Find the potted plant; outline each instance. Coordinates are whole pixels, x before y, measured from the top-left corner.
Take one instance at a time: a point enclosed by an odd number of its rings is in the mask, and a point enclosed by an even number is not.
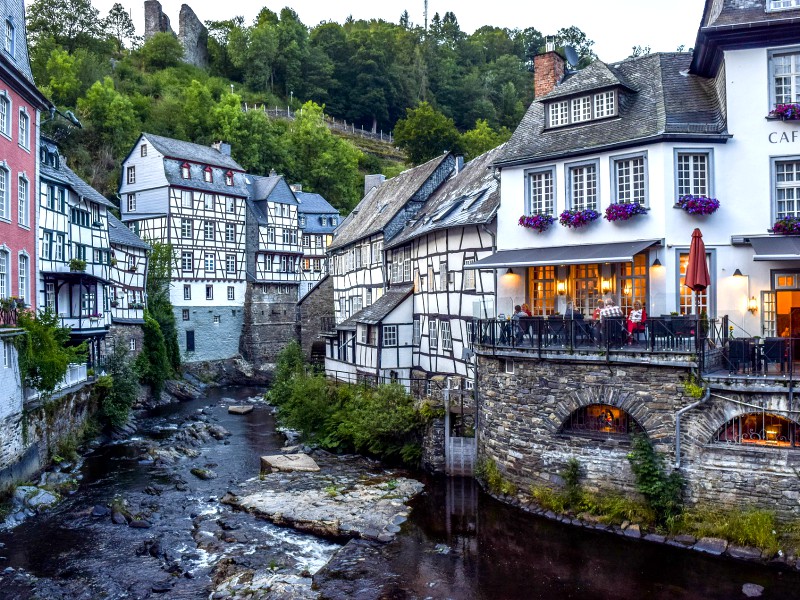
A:
[[[696,195],[688,194],[680,197],[675,206],[690,214],[697,215],[709,215],[714,213],[720,207],[720,203],[717,199],[708,197],[703,195]]]
[[[778,219],[774,224],[772,228],[773,233],[781,235],[789,235],[800,234],[800,219],[795,217],[785,217],[787,218]]]
[[[84,272],[86,269],[86,261],[82,259],[72,258],[69,262],[69,267],[70,271],[75,272]]]
[[[128,270],[131,272],[136,272],[137,270],[137,265],[135,264],[131,264],[130,266],[129,264]]]
[[[113,309],[114,308],[118,307],[119,303],[117,300],[114,300],[110,301],[110,305]]]
[[[611,203],[605,210],[604,218],[610,222],[619,221],[626,221],[637,215],[647,213],[647,208],[640,204],[635,202]]]
[[[559,221],[562,226],[570,228],[580,228],[599,218],[599,213],[592,209],[587,209],[585,210],[566,210],[561,213],[559,217]]]
[[[537,214],[528,216],[524,215],[519,218],[518,225],[524,227],[533,229],[540,233],[545,231],[554,223],[555,219],[553,216],[547,215]]]
[[[796,121],[800,120],[800,103],[788,103],[784,104],[779,104],[769,113],[768,118],[778,119],[786,121],[791,120]]]
[[[118,264],[118,260],[114,257],[112,256],[110,260],[110,262],[111,266],[115,266]]]

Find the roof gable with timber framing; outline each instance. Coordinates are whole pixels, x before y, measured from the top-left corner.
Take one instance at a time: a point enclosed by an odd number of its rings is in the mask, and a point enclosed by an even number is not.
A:
[[[448,152],[421,165],[403,172],[371,189],[352,212],[336,230],[334,239],[329,249],[336,250],[373,235],[383,233],[386,240],[391,240],[421,208],[428,198],[446,179],[455,167],[455,157]]]

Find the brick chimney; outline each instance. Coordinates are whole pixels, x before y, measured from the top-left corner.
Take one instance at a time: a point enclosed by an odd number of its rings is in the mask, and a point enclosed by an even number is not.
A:
[[[566,64],[565,60],[555,51],[550,50],[542,54],[534,56],[534,98],[540,98],[551,92],[554,88],[564,77]]]

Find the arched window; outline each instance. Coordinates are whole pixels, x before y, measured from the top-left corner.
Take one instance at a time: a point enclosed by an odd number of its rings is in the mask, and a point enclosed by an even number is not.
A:
[[[800,426],[784,417],[767,413],[749,413],[735,417],[718,430],[712,441],[717,443],[788,447],[800,447]]]
[[[563,433],[600,437],[615,436],[627,438],[633,433],[642,432],[641,428],[629,414],[620,408],[605,404],[591,404],[575,410],[563,424],[561,429]]]

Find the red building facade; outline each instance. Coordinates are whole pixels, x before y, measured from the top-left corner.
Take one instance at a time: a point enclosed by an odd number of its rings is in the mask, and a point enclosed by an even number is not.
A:
[[[39,113],[50,105],[34,84],[29,61],[23,0],[0,0],[0,298],[19,297],[28,305],[36,305],[37,210]]]

